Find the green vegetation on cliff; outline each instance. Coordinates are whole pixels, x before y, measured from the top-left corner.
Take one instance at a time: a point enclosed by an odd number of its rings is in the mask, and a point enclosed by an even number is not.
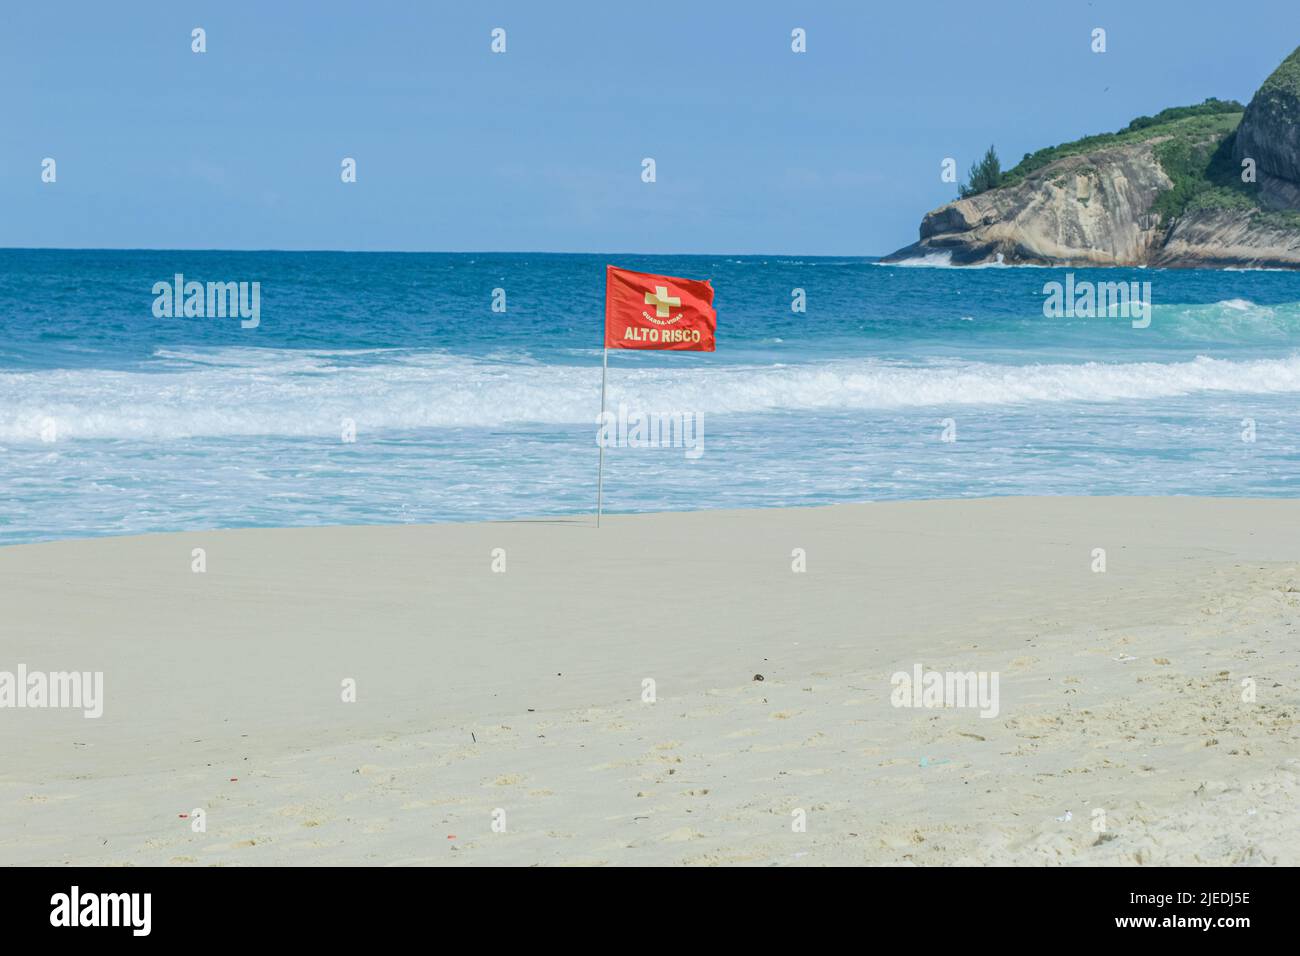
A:
[[[1056,160],[1097,150],[1132,143],[1157,140],[1153,152],[1173,185],[1158,196],[1152,208],[1167,223],[1188,212],[1200,209],[1260,210],[1256,185],[1241,181],[1241,166],[1233,159],[1233,137],[1246,109],[1238,102],[1211,98],[1198,105],[1168,108],[1153,116],[1139,116],[1117,133],[1099,134],[1029,153],[1014,168],[1002,173],[993,186],[985,177],[978,192],[1018,184]],[[1269,93],[1276,108],[1300,113],[1300,49],[1273,74],[1257,96]],[[1300,213],[1264,211],[1263,220],[1278,226],[1300,227]],[[963,188],[963,199],[977,193]]]
[[[1173,183],[1172,187],[1159,195],[1152,207],[1166,223],[1194,208],[1251,209],[1257,205],[1253,187],[1241,182],[1239,168],[1232,158],[1232,135],[1217,136],[1202,135],[1197,137],[1174,137],[1154,145],[1155,156]]]
[[[968,183],[959,187],[960,196],[964,198],[998,187],[1001,183],[1003,174],[1001,170],[1000,161],[992,144],[982,159],[973,166],[969,176]]]
[[[1300,48],[1296,48],[1266,80],[1257,92],[1252,103],[1294,123],[1300,123]]]
[[[1167,136],[1188,145],[1211,138],[1217,143],[1233,131],[1239,123],[1245,107],[1236,101],[1222,101],[1212,98],[1198,105],[1165,109],[1154,116],[1140,116],[1118,132],[1094,135],[1025,155],[1021,162],[1002,176],[998,186],[1014,185],[1054,161],[1094,150]]]

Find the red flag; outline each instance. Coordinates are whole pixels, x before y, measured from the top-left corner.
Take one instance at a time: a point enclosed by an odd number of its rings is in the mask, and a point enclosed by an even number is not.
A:
[[[607,266],[605,344],[606,348],[715,351],[716,313],[712,306],[714,291],[709,282],[637,272]]]

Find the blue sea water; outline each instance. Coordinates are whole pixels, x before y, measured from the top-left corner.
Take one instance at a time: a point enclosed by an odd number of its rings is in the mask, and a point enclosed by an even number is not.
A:
[[[0,544],[85,536],[226,527],[454,521],[584,513],[594,510],[605,264],[712,280],[718,298],[717,353],[610,352],[609,407],[702,414],[704,454],[694,459],[679,448],[611,448],[606,455],[605,503],[610,512],[806,505],[851,501],[1029,494],[1297,496],[1300,489],[1300,274],[1267,271],[1073,270],[1076,281],[1150,281],[1154,311],[1148,329],[1121,318],[1044,318],[1044,282],[1065,280],[1066,269],[885,267],[865,258],[590,255],[0,250]],[[199,282],[260,282],[260,324],[245,330],[237,318],[155,318],[153,286],[178,274]],[[794,289],[806,290],[806,313],[791,311]],[[506,290],[506,312],[491,310],[497,288]],[[356,441],[343,441],[343,421],[355,421]]]

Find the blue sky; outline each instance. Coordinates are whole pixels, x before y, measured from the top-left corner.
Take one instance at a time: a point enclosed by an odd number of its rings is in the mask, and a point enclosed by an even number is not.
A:
[[[1245,100],[1300,40],[1300,3],[1266,1],[1235,7],[1206,2],[927,2],[460,2],[57,2],[6,4],[0,15],[0,76],[6,99],[0,131],[0,246],[52,247],[883,254],[914,240],[921,215],[955,195],[938,177],[942,158],[954,156],[963,172],[993,142],[1008,167],[1032,149],[1125,125],[1132,117],[1217,96]],[[40,183],[41,159],[56,158],[58,183]],[[340,161],[357,159],[358,183],[340,183]],[[207,29],[208,53],[191,53],[190,30]],[[790,52],[792,28],[807,29],[808,53]],[[492,28],[507,30],[507,53],[489,52]],[[1090,52],[1090,32],[1107,29],[1108,52]],[[641,182],[641,159],[657,162],[657,183]]]

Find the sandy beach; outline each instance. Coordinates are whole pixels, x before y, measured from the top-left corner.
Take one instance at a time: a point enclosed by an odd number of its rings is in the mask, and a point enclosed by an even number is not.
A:
[[[217,531],[69,541],[0,548],[1,670],[103,671],[103,716],[89,720],[77,709],[0,709],[0,864],[511,864],[1300,864],[1300,738],[1296,718],[1300,680],[1300,500],[1064,497],[961,500],[622,516],[494,523]],[[891,675],[916,669],[997,674],[998,708],[894,706]]]

